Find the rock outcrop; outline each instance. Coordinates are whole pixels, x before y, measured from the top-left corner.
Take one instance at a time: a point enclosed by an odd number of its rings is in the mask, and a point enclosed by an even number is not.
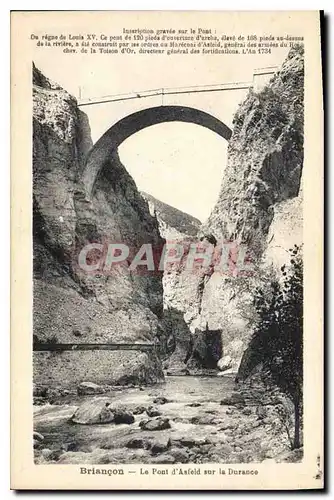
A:
[[[158,272],[149,276],[129,270],[129,261],[114,267],[112,273],[83,271],[78,262],[79,254],[86,244],[102,243],[104,252],[110,242],[128,244],[131,256],[146,242],[160,248],[164,241],[160,236],[156,219],[150,215],[147,203],[140,195],[133,180],[121,163],[116,150],[112,152],[95,184],[92,196],[88,201],[82,184],[83,154],[91,142],[87,134],[87,123],[74,98],[56,84],[50,81],[34,66],[33,71],[33,170],[34,292],[34,343],[154,343],[163,309],[162,275]],[[104,384],[151,383],[162,380],[163,376],[159,360],[153,353],[97,351],[68,351],[61,353],[34,352],[34,382],[72,386],[86,380]],[[89,257],[93,263],[97,256],[92,252]]]
[[[151,195],[141,191],[142,196],[147,200],[151,215],[157,218],[161,236],[167,240],[182,240],[186,237],[196,237],[202,222],[192,216],[177,209],[155,198]]]
[[[163,277],[164,301],[164,313],[161,325],[162,336],[160,338],[163,354],[170,355],[165,365],[168,374],[199,374],[202,370],[215,368],[221,354],[221,332],[209,330],[204,325],[204,329],[197,329],[197,324],[192,322],[200,313],[203,287],[208,278],[208,271],[199,269],[186,269],[186,261],[189,251],[190,245],[198,242],[198,236],[201,226],[201,222],[190,215],[183,212],[160,201],[145,192],[141,195],[148,201],[151,214],[157,218],[161,235],[165,238],[166,243],[178,245],[183,252],[183,256],[180,262],[166,264]]]
[[[252,273],[233,273],[216,271],[212,267],[196,274],[187,272],[183,269],[164,277],[165,301],[168,287],[168,301],[178,324],[183,326],[177,342],[178,359],[189,361],[184,332],[189,331],[203,339],[203,331],[221,332],[222,344],[222,356],[228,356],[232,359],[231,370],[237,371],[243,352],[247,346],[254,322],[254,313],[252,306],[254,288],[267,279],[268,273],[274,272],[288,257],[287,249],[302,242],[302,196],[301,181],[303,161],[303,125],[304,68],[303,47],[295,46],[290,51],[281,68],[264,89],[259,92],[250,91],[244,102],[239,106],[233,121],[233,132],[229,143],[227,165],[223,175],[219,198],[208,219],[199,230],[198,236],[213,241],[216,251],[220,250],[221,242],[234,242],[236,251],[242,247],[246,250],[246,258],[253,263]]]
[[[303,162],[303,112],[304,76],[303,47],[297,47],[291,50],[281,69],[261,92],[257,93],[251,91],[236,113],[233,120],[233,133],[229,143],[227,166],[225,170],[218,201],[204,227],[217,236],[229,239],[238,238],[239,241],[248,245],[255,256],[260,256],[266,248],[266,237],[273,219],[275,206],[280,203],[298,196]]]

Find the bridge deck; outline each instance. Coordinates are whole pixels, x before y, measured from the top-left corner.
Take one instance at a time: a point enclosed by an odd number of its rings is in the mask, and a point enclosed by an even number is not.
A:
[[[157,96],[184,94],[196,93],[229,91],[232,90],[247,89],[253,86],[253,82],[237,82],[231,83],[201,86],[197,86],[174,88],[163,88],[125,94],[112,95],[78,100],[78,106],[85,106],[105,103],[108,102],[113,102]]]

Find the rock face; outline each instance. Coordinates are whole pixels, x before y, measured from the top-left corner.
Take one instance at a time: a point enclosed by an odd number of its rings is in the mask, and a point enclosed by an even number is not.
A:
[[[228,161],[224,176],[218,201],[205,225],[211,232],[220,237],[230,238],[237,236],[243,242],[247,243],[256,255],[266,249],[266,237],[273,219],[275,206],[279,203],[298,196],[303,160],[303,113],[304,77],[303,48],[299,47],[291,50],[281,69],[264,89],[257,94],[251,91],[236,113],[233,122],[233,133],[229,144]]]
[[[292,248],[294,244],[300,246],[303,241],[303,199],[302,178],[300,189],[297,197],[284,201],[275,205],[273,219],[268,232],[266,249],[264,253],[264,258],[267,264],[273,263],[276,268],[280,267],[287,262],[287,249]]]
[[[243,245],[247,258],[253,263],[253,271],[247,274],[217,271],[212,267],[196,274],[183,269],[164,275],[165,305],[171,310],[170,319],[176,333],[176,349],[171,361],[184,368],[194,357],[194,346],[189,349],[189,331],[195,344],[198,337],[203,344],[204,332],[221,332],[221,356],[228,356],[232,359],[231,368],[236,372],[252,330],[253,313],[252,308],[252,296],[255,287],[265,280],[272,264],[277,269],[288,256],[286,249],[302,241],[302,196],[301,181],[303,161],[303,125],[304,70],[303,47],[295,46],[290,51],[281,68],[264,89],[259,92],[250,91],[244,102],[239,106],[233,121],[233,132],[229,143],[227,164],[223,177],[218,200],[207,221],[201,226],[198,235],[212,243],[219,254],[221,242],[235,242],[236,253]]]
[[[33,196],[34,266],[34,342],[61,343],[152,343],[157,334],[159,321],[163,310],[162,276],[158,273],[148,276],[129,271],[129,262],[114,267],[111,273],[100,272],[88,273],[79,266],[78,256],[86,244],[95,243],[103,244],[103,253],[109,243],[122,243],[129,246],[131,255],[137,252],[143,243],[152,243],[156,248],[163,245],[156,219],[150,215],[147,203],[140,195],[133,180],[121,163],[115,150],[107,159],[103,171],[97,180],[91,198],[87,201],[82,183],[83,157],[91,144],[84,115],[78,108],[75,99],[56,84],[51,82],[34,67],[33,72]],[[34,371],[35,383],[70,385],[89,380],[98,383],[153,383],[163,378],[160,362],[154,354],[139,354],[135,351],[120,352],[104,351],[76,352],[67,351],[62,353],[34,352]],[[91,252],[88,262],[95,262],[96,255]]]
[[[197,235],[201,227],[200,221],[189,215],[156,199],[146,193],[142,193],[143,197],[148,201],[151,214],[157,217],[160,232],[165,239],[166,243],[175,244],[182,248],[183,256],[180,263],[166,265],[163,277],[164,301],[164,313],[161,328],[164,338],[160,337],[163,352],[169,354],[170,358],[166,364],[168,374],[198,374],[199,370],[215,368],[221,354],[221,332],[205,329],[197,329],[196,323],[192,324],[193,319],[197,318],[201,307],[202,291],[207,278],[207,271],[186,269],[186,261],[191,244],[198,241]]]
[[[197,237],[196,236],[201,225],[201,221],[200,221],[194,217],[158,200],[148,193],[141,192],[142,196],[147,200],[151,215],[156,217],[158,221],[160,233],[166,240],[183,239],[187,236]]]

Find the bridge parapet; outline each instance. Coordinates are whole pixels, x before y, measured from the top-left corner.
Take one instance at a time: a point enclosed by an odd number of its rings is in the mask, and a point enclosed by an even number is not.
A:
[[[99,97],[95,97],[78,100],[78,105],[82,107],[96,104],[100,104],[110,102],[126,101],[128,100],[145,98],[157,96],[161,96],[161,97],[170,95],[187,94],[209,92],[225,91],[234,90],[247,89],[253,86],[253,82],[236,82],[234,83],[225,83],[212,85],[169,88],[162,88],[123,94],[110,95]]]
[[[106,350],[113,351],[123,350],[128,351],[140,351],[145,352],[155,350],[156,348],[155,344],[151,343],[52,343],[40,343],[33,346],[33,351],[77,351],[75,350],[84,351]]]
[[[160,88],[122,94],[109,95],[100,97],[82,98],[78,98],[78,105],[81,107],[110,102],[126,101],[136,99],[144,99],[149,97],[162,96],[160,97],[171,95],[214,92],[217,92],[239,90],[252,88],[256,91],[261,90],[278,70],[278,66],[270,66],[272,67],[267,67],[255,69],[253,73],[253,80],[244,82],[233,82],[210,85],[194,86],[171,88]]]
[[[270,67],[267,67],[255,69],[253,75],[253,82],[252,86],[254,91],[257,92],[261,91],[269,82],[271,78],[275,75],[278,70],[278,66],[274,66]]]

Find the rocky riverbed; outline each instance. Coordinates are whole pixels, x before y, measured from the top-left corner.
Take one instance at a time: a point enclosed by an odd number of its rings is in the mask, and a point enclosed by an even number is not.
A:
[[[36,463],[84,464],[135,463],[170,464],[179,463],[243,463],[269,461],[301,461],[302,450],[291,452],[288,434],[286,430],[287,423],[281,416],[284,402],[276,397],[264,397],[263,388],[255,387],[236,391],[233,375],[221,377],[166,377],[166,383],[148,387],[79,390],[80,395],[66,394],[57,397],[45,404],[41,398],[37,399],[34,411],[34,443]],[[104,394],[83,394],[95,391]]]

